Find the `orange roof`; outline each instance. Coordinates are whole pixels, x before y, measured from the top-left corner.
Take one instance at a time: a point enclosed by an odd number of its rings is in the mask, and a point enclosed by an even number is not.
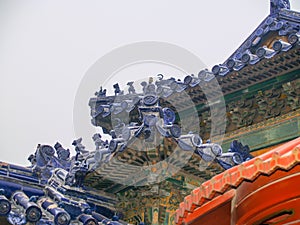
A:
[[[192,214],[208,204],[206,203],[222,196],[224,196],[223,201],[226,199],[226,195],[233,195],[230,191],[237,188],[243,181],[252,181],[261,175],[269,175],[280,169],[289,170],[300,162],[300,138],[293,140],[278,147],[271,151],[245,162],[240,165],[231,168],[207,181],[197,188],[192,191],[191,194],[185,197],[184,202],[180,203],[180,207],[176,211],[176,217],[175,219],[177,224],[188,224],[188,222],[191,218],[195,219]]]

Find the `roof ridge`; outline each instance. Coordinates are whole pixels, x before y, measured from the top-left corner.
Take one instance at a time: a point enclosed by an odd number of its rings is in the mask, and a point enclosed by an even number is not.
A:
[[[261,40],[271,32],[278,32],[279,36],[283,37],[286,36],[288,43],[278,39],[279,43],[275,44],[278,45],[276,46],[286,44],[286,48],[279,48],[283,51],[287,51],[293,47],[295,38],[293,35],[299,34],[299,26],[297,25],[300,21],[300,13],[291,9],[290,5],[289,0],[270,0],[270,12],[267,16],[257,27],[227,59],[222,63],[217,64],[213,66],[211,70],[214,75],[226,76],[229,73],[233,71],[240,71],[244,67],[249,64],[251,65],[255,64],[264,58],[268,59],[279,53],[278,49],[274,45],[271,50],[265,46],[260,46]]]

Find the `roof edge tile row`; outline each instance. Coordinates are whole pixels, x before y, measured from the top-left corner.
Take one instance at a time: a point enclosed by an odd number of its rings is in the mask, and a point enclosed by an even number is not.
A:
[[[190,195],[186,196],[184,200],[176,211],[176,223],[181,224],[184,218],[190,213],[194,212],[198,208],[199,208],[205,203],[212,200],[216,197],[223,194],[232,189],[236,189],[243,181],[252,181],[262,175],[269,175],[280,169],[285,170],[289,170],[300,163],[300,138],[297,138],[274,149],[273,151],[269,152],[245,162],[240,165],[231,168],[207,181],[197,188],[192,191]]]

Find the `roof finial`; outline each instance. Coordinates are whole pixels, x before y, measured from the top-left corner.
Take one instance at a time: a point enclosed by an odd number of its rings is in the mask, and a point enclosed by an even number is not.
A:
[[[271,15],[279,13],[280,10],[283,9],[290,9],[290,4],[289,0],[271,0],[271,4],[270,11]]]

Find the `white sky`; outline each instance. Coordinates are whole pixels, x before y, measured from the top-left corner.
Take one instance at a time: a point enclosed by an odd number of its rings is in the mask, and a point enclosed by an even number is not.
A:
[[[133,0],[124,1],[118,0],[105,1],[95,0],[84,1],[38,0],[0,0],[0,93],[1,111],[0,124],[1,138],[0,147],[1,151],[0,160],[28,165],[27,159],[28,155],[34,152],[37,143],[54,145],[57,140],[70,149],[72,141],[75,137],[73,126],[73,106],[76,92],[82,78],[92,64],[103,55],[120,46],[140,41],[152,40],[166,42],[180,46],[196,54],[210,68],[214,65],[222,62],[234,52],[237,48],[252,32],[269,13],[269,0],[233,0],[223,1],[217,0],[205,1],[153,0],[149,1]],[[291,0],[292,10],[300,11],[300,0]]]

